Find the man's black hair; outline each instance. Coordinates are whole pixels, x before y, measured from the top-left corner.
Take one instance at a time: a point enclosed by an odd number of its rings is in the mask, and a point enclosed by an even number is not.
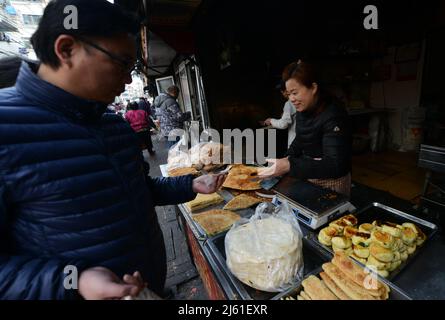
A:
[[[58,36],[65,34],[74,36],[91,37],[98,37],[109,38],[121,33],[137,34],[140,26],[139,22],[135,16],[125,11],[120,7],[105,0],[52,0],[45,9],[36,31],[32,36],[31,41],[37,56],[41,62],[49,65],[55,68],[59,67],[60,62],[54,51],[54,44]],[[78,29],[66,29],[64,25],[65,18],[70,23],[69,13],[64,13],[64,8],[71,5],[76,6],[78,15]]]

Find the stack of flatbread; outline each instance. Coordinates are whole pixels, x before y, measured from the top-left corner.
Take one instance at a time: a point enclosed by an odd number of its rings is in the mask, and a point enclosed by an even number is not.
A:
[[[245,194],[239,194],[239,195],[230,200],[224,207],[223,209],[228,210],[240,210],[248,208],[252,206],[261,202],[263,202],[261,200],[255,197]]]
[[[251,220],[247,223],[231,229],[226,236],[225,241],[226,262],[229,269],[238,280],[251,287],[259,290],[271,292],[277,292],[291,284],[296,277],[303,264],[302,246],[302,242],[301,238],[293,226],[288,222],[282,219],[272,216],[268,218]]]
[[[355,263],[342,252],[337,252],[331,262],[322,265],[324,271],[319,274],[319,278],[312,275],[302,282],[303,289],[296,298],[299,300],[384,300],[388,299],[390,290],[388,286],[378,280],[375,274],[368,273],[361,267]]]
[[[193,218],[205,231],[209,236],[215,235],[228,229],[237,221],[241,218],[239,215],[231,211],[225,210],[215,209],[217,210],[210,210],[202,213],[194,214]]]
[[[258,173],[257,172],[258,168],[250,166],[240,165],[234,165],[230,170],[226,179],[222,187],[233,189],[242,190],[258,190],[262,188],[258,179],[253,181],[251,180],[258,177]]]
[[[224,199],[217,193],[214,193],[210,194],[198,194],[196,198],[193,200],[185,204],[191,212],[195,212],[198,210],[203,209],[210,206],[218,204],[224,201]]]

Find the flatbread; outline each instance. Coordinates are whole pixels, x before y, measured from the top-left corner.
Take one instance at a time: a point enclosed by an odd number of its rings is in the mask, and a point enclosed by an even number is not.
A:
[[[362,268],[356,264],[349,258],[343,253],[335,253],[334,257],[331,262],[340,269],[348,278],[359,286],[364,287],[365,283],[371,279],[368,273],[365,272],[363,268]],[[376,297],[381,296],[383,292],[379,289],[381,289],[383,285],[379,280],[374,283],[368,283],[369,286],[374,285],[377,287],[373,290],[368,289],[368,293]]]
[[[186,203],[187,208],[192,212],[196,212],[198,210],[214,205],[218,204],[223,202],[225,200],[217,193],[213,193],[211,194],[198,194],[196,198],[195,199],[191,201]]]
[[[326,263],[321,266],[325,272],[342,291],[354,300],[375,300],[375,298],[367,292],[367,290],[362,287],[351,280],[337,267],[331,263]]]
[[[258,168],[242,165],[236,165],[231,168],[225,181],[222,187],[240,190],[257,190],[262,189],[259,179],[258,181],[251,181],[251,179],[257,177],[257,172]]]
[[[335,283],[325,272],[321,272],[319,275],[322,279],[325,284],[340,300],[350,300],[350,298],[343,290],[338,287]]]
[[[303,286],[306,293],[310,296],[312,300],[338,300],[337,296],[334,295],[328,288],[323,281],[322,281],[317,277],[313,275],[312,275],[302,281],[302,286]]]
[[[198,175],[199,173],[195,168],[191,167],[186,167],[182,168],[178,168],[172,169],[168,171],[168,175],[169,177],[173,177],[182,176],[190,174],[194,175]]]
[[[205,213],[194,214],[193,217],[194,220],[199,223],[209,236],[212,236],[228,229],[237,221],[241,218],[239,215],[231,211],[226,210],[222,210],[216,209],[218,210],[212,210],[204,212]]]
[[[255,197],[250,196],[245,194],[241,194],[235,197],[226,204],[223,209],[228,210],[239,210],[248,208],[252,206],[261,202],[261,200]]]
[[[235,197],[241,194],[249,195],[250,196],[258,199],[262,201],[260,202],[272,202],[273,198],[266,198],[261,196],[256,193],[257,191],[254,190],[250,191],[246,191],[231,189],[227,190]],[[261,192],[262,190],[258,191]]]

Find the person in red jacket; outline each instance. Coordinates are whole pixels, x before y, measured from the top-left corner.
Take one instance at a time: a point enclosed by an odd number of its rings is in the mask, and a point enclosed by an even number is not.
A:
[[[138,104],[135,102],[131,102],[128,107],[129,111],[125,115],[125,119],[128,121],[132,128],[137,134],[140,140],[142,146],[142,149],[147,148],[150,155],[156,154],[154,153],[150,130],[154,126],[153,122],[150,118],[149,114],[144,110],[138,110]]]

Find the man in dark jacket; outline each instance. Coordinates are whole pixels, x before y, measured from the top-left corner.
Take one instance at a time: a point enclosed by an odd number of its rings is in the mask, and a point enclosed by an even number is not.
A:
[[[169,137],[175,129],[183,129],[184,121],[190,120],[191,115],[190,112],[183,113],[180,108],[178,102],[177,104],[177,99],[179,95],[179,88],[176,86],[172,86],[167,89],[167,93],[162,93],[157,97],[153,103],[156,109],[156,113],[157,117],[160,122],[161,133],[168,141],[168,146],[170,147],[176,143],[178,139],[175,140],[174,137]]]
[[[0,299],[118,299],[128,295],[137,295],[147,282],[149,288],[162,295],[166,273],[166,258],[163,237],[154,208],[158,205],[183,203],[194,198],[197,193],[213,193],[224,181],[224,176],[205,176],[194,179],[191,175],[174,178],[152,178],[147,175],[136,135],[125,121],[113,113],[104,113],[108,104],[124,90],[125,84],[131,82],[131,72],[136,52],[134,36],[140,25],[114,5],[104,0],[58,0],[48,3],[32,41],[41,65],[22,63],[15,87],[0,90]],[[79,13],[77,29],[64,29],[64,8],[68,5],[75,5]]]

